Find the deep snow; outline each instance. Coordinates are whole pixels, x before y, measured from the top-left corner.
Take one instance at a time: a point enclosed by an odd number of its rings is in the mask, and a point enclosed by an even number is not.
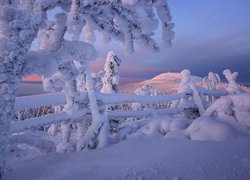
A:
[[[238,138],[224,142],[204,141],[175,140],[159,138],[133,138],[103,149],[91,150],[83,152],[66,153],[66,154],[53,153],[26,160],[14,160],[14,156],[9,158],[7,175],[6,179],[10,180],[15,179],[23,179],[27,180],[36,179],[58,179],[62,180],[75,179],[147,179],[171,179],[175,180],[180,179],[226,179],[224,180],[236,179],[247,180],[250,176],[250,138]]]

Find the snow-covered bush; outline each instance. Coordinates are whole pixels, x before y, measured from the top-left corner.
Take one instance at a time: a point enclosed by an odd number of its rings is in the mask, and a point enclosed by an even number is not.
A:
[[[200,117],[194,120],[190,126],[186,129],[186,134],[190,140],[207,141],[207,140],[218,141],[222,141],[227,140],[234,137],[235,136],[235,132],[230,125],[227,124],[214,119],[204,116],[202,117]]]
[[[195,105],[196,105],[199,111],[199,114],[202,115],[205,111],[205,106],[201,96],[197,88],[193,82],[191,78],[191,74],[189,70],[185,69],[182,72],[181,70],[181,75],[182,79],[179,88],[180,89],[176,92],[181,93],[192,94],[192,96],[186,97],[180,100],[173,101],[171,107],[183,106],[192,107]]]
[[[250,118],[249,120],[250,114],[250,94],[248,93],[241,93],[243,94],[231,95],[227,96],[219,98],[219,99],[212,103],[210,107],[208,108],[204,114],[205,116],[209,116],[214,117],[221,121],[228,123],[235,128],[238,129],[245,131],[249,130],[250,124]]]
[[[204,77],[203,80],[203,86],[208,89],[212,89],[213,90],[217,88],[217,86],[220,82],[220,78],[218,74],[213,72],[209,72],[208,75],[209,76]]]
[[[236,81],[238,74],[238,72],[236,72],[232,73],[229,69],[227,69],[223,71],[223,73],[225,76],[228,82],[229,83],[227,89],[225,90],[227,90],[229,94],[239,94],[243,92],[243,90],[237,85]]]
[[[19,121],[20,121],[31,118],[44,116],[45,115],[55,113],[55,107],[51,105],[49,106],[44,106],[37,108],[32,108],[26,109],[16,112],[16,120]]]
[[[189,119],[185,118],[171,118],[165,117],[167,118],[160,118],[151,120],[151,121],[141,128],[135,133],[130,136],[130,137],[143,136],[147,136],[163,137],[169,139],[187,139],[186,135],[185,134],[185,130],[189,125],[191,122]]]

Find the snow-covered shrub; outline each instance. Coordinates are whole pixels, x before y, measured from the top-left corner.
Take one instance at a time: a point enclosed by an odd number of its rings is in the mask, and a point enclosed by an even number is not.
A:
[[[169,139],[187,139],[187,137],[185,135],[185,131],[184,131],[188,126],[190,124],[190,120],[186,118],[171,118],[165,117],[167,118],[160,118],[151,120],[151,121],[140,129],[134,134],[133,133],[132,137],[137,136],[149,136],[163,137]]]
[[[56,106],[50,105],[48,106],[42,106],[38,108],[32,108],[26,109],[16,112],[16,120],[19,121],[36,117],[40,117],[45,115],[55,113],[56,111]]]
[[[227,89],[225,90],[227,90],[229,94],[239,94],[243,92],[243,90],[237,85],[236,81],[238,74],[238,72],[236,72],[232,73],[229,69],[227,69],[223,71],[223,73],[225,76],[228,82],[229,83]]]
[[[220,82],[220,78],[218,74],[213,72],[209,72],[208,75],[209,76],[204,77],[203,80],[203,85],[205,88],[213,90],[217,88],[217,86]]]
[[[235,128],[240,130],[247,131],[249,130],[250,126],[250,118],[249,120],[250,114],[250,94],[248,93],[243,93],[241,94],[231,95],[219,98],[219,99],[212,103],[210,107],[208,108],[204,114],[205,116],[209,116],[214,117],[221,121],[228,123]]]
[[[181,76],[182,78],[178,92],[179,93],[193,94],[191,95],[193,96],[186,97],[180,100],[173,101],[171,107],[183,106],[192,107],[195,105],[196,105],[199,111],[199,114],[202,115],[205,111],[205,106],[201,96],[199,92],[196,87],[191,78],[191,74],[189,70],[185,69],[182,71],[181,72]]]
[[[194,120],[190,126],[186,129],[186,134],[190,140],[195,140],[204,141],[208,140],[217,141],[222,141],[227,140],[234,137],[235,133],[231,126],[223,122],[221,122],[212,118],[206,117],[205,115]]]

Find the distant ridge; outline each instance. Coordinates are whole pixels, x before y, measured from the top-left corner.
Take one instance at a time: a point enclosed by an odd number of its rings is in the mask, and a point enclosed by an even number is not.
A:
[[[145,84],[150,84],[155,88],[159,90],[160,90],[161,93],[172,93],[176,92],[179,87],[181,80],[181,74],[176,72],[165,72],[167,73],[162,73],[156,76],[151,79],[136,83],[131,83],[121,84],[120,87],[121,92],[126,93],[134,93],[135,89],[144,85]],[[201,77],[195,76],[190,77],[192,78],[193,82],[197,83],[202,82],[203,79]]]
[[[152,78],[153,79],[143,81],[142,83],[154,83],[169,82],[169,81],[172,82],[179,82],[180,84],[181,80],[181,74],[176,72],[168,72],[166,73],[162,73]],[[203,79],[201,77],[195,76],[191,76],[191,77],[193,81],[193,82],[197,83],[198,82],[202,82]]]

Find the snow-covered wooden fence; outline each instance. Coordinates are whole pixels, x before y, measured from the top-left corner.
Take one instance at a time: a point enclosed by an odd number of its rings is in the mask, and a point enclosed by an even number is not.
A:
[[[129,94],[105,94],[96,92],[96,97],[97,101],[101,102],[102,106],[99,106],[99,110],[103,111],[105,106],[117,104],[133,103],[134,102],[145,104],[161,103],[170,102],[181,99],[191,97],[193,93],[178,93],[169,95],[149,96],[144,96]],[[43,126],[64,121],[80,121],[82,116],[90,115],[90,110],[87,108],[81,110],[76,113],[71,115],[64,111],[58,112],[59,113],[48,114],[40,117],[36,117],[28,119],[21,121],[13,122],[11,125],[11,133],[20,132],[26,130]],[[16,98],[15,110],[18,111],[24,109],[41,107],[51,105],[62,105],[66,104],[66,98],[64,94],[59,92],[60,93],[53,93],[20,97]],[[175,114],[182,112],[187,108],[192,108],[185,105],[172,108],[160,109],[147,109],[139,111],[129,110],[115,110],[107,112],[108,118],[123,117],[144,117],[156,114],[162,115]],[[200,94],[219,97],[220,96],[227,95],[227,91],[221,90],[210,90],[200,87],[198,89]]]

